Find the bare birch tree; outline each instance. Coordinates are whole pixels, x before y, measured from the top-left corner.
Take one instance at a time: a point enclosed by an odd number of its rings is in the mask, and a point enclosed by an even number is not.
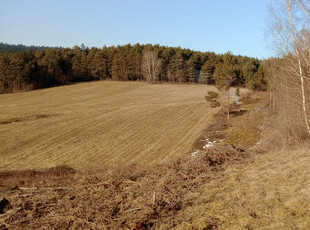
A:
[[[302,105],[302,109],[305,127],[310,137],[310,130],[308,113],[307,108],[305,80],[309,80],[307,73],[307,69],[310,60],[309,49],[309,28],[310,16],[309,11],[310,7],[309,0],[274,0],[270,6],[269,10],[270,14],[269,34],[273,37],[273,48],[288,62],[281,67],[297,79],[299,79],[300,86],[299,91],[301,95]]]
[[[153,51],[147,51],[145,52],[144,52],[142,60],[142,72],[147,81],[156,81],[161,70],[161,61],[157,56],[157,54]]]

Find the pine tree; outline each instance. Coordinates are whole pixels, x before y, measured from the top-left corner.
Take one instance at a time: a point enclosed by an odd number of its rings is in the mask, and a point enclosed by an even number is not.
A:
[[[223,55],[223,62],[217,65],[215,71],[215,79],[217,88],[221,91],[226,91],[227,93],[227,115],[229,119],[230,117],[230,109],[229,111],[230,95],[229,90],[234,79],[235,75],[235,67],[237,63],[237,60],[235,56],[234,56],[229,52],[227,52],[227,53]]]

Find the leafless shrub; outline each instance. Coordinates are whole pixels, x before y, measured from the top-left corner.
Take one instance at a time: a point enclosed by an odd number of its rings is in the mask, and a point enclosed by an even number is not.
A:
[[[271,76],[272,100],[270,100],[273,111],[276,115],[274,121],[269,123],[274,129],[269,131],[274,135],[267,135],[271,142],[275,142],[277,137],[279,145],[287,144],[292,145],[292,142],[297,142],[309,138],[310,134],[309,116],[310,106],[309,98],[310,94],[310,84],[309,69],[310,58],[309,51],[310,47],[309,38],[309,23],[310,21],[309,0],[282,0],[280,1],[273,1],[275,4],[270,5],[269,35],[271,35],[272,47],[283,59],[273,60],[273,66],[270,70]]]
[[[161,61],[157,56],[157,54],[153,51],[147,51],[145,52],[144,52],[142,60],[142,72],[146,79],[151,82],[154,81],[156,81],[161,70]]]

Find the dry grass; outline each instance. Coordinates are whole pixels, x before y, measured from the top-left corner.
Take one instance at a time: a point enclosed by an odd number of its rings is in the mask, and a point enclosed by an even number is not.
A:
[[[208,122],[208,127],[192,146],[201,151],[195,158],[189,154],[175,155],[174,159],[147,167],[142,164],[121,165],[113,170],[106,169],[86,171],[76,171],[66,167],[57,167],[40,171],[9,171],[0,173],[0,196],[6,196],[13,208],[0,216],[0,228],[23,229],[139,229],[303,229],[310,229],[310,175],[310,156],[309,145],[298,150],[265,152],[257,151],[246,151],[227,143],[233,134],[243,130],[245,123],[251,124],[246,132],[256,131],[254,120],[262,120],[261,102],[250,97],[239,110],[248,110],[244,113],[236,113],[229,124],[225,118],[225,109],[219,111],[213,120]],[[229,137],[226,141],[207,150],[202,149],[206,136],[212,138],[222,138]],[[252,139],[242,135],[237,138],[240,142],[250,143]],[[27,116],[27,121],[13,122],[4,125],[9,125],[33,121]],[[38,120],[58,119],[59,115]],[[239,124],[239,120],[246,122]],[[57,114],[61,111],[53,111]]]
[[[251,93],[247,93],[242,96],[241,99],[242,102],[241,107],[231,106],[232,113],[231,116],[229,127],[227,131],[228,135],[227,140],[230,143],[239,147],[243,149],[247,149],[262,143],[262,132],[265,127],[265,119],[268,108],[266,105],[266,99],[267,93],[263,92],[256,92],[255,94]]]
[[[211,181],[205,186],[204,190],[193,205],[179,214],[184,217],[184,222],[179,227],[180,230],[194,225],[201,229],[207,225],[218,226],[219,229],[310,229],[310,180],[308,176],[310,172],[310,153],[308,149],[285,152],[274,152],[267,154],[259,155],[253,160],[249,162],[228,167],[220,178]]]
[[[5,214],[0,216],[0,225],[12,228],[22,228],[35,229],[39,228],[58,229],[90,229],[169,229],[183,225],[184,215],[178,216],[178,214],[195,204],[200,195],[204,185],[220,175],[222,170],[230,163],[242,160],[246,155],[227,144],[218,149],[226,152],[226,158],[217,154],[204,153],[194,158],[189,154],[177,159],[147,169],[138,165],[134,165],[118,168],[114,171],[110,172],[105,171],[87,172],[82,173],[73,171],[66,167],[60,167],[42,171],[20,171],[8,172],[0,174],[0,196],[4,194],[14,207]]]
[[[196,157],[186,154],[161,164],[153,164],[151,168],[140,165],[132,165],[122,166],[113,170],[76,171],[66,167],[58,167],[42,171],[13,171],[0,173],[0,196],[5,196],[10,202],[13,208],[0,216],[0,228],[23,229],[40,229],[44,228],[53,229],[310,229],[310,180],[308,176],[310,172],[310,154],[308,146],[300,150],[282,151],[277,151],[261,154],[243,150],[227,143],[223,143],[209,149],[201,151]],[[222,137],[231,135],[231,130],[236,130],[236,122],[231,122],[228,126],[225,122],[225,110],[221,110],[202,135],[218,135]],[[247,111],[231,119],[243,117],[251,118]],[[245,103],[241,109],[253,109],[253,105]],[[194,146],[199,149],[205,143],[198,140]]]
[[[309,177],[310,151],[306,148],[302,150],[287,152],[274,152],[267,154],[243,156],[232,150],[236,154],[221,165],[213,166],[209,154],[194,158],[189,156],[147,169],[140,166],[128,166],[111,173],[102,172],[90,173],[74,173],[65,168],[65,176],[58,176],[61,168],[50,170],[45,173],[35,176],[22,172],[23,177],[18,177],[17,173],[12,173],[12,177],[1,178],[0,195],[4,195],[11,203],[14,208],[7,213],[0,216],[0,223],[12,229],[39,229],[43,228],[58,229],[207,229],[309,229],[310,225],[310,181]]]
[[[101,168],[108,166],[135,163],[149,164],[166,160],[188,151],[193,143],[218,109],[211,109],[204,99],[207,91],[214,88],[201,85],[170,85],[148,84],[136,82],[107,82],[95,82],[64,86],[15,94],[0,95],[0,170],[13,169],[36,169],[54,167],[58,165],[66,164],[78,169]]]

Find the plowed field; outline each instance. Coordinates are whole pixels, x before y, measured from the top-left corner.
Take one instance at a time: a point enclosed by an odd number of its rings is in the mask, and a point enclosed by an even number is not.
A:
[[[17,169],[40,169],[65,164],[80,169],[95,168],[133,163],[141,163],[147,165],[156,162],[160,162],[190,150],[192,144],[197,139],[212,117],[219,109],[211,109],[204,99],[206,91],[213,88],[209,86],[196,85],[151,84],[136,82],[114,82],[104,81],[71,85],[14,94],[0,95],[0,170]]]

